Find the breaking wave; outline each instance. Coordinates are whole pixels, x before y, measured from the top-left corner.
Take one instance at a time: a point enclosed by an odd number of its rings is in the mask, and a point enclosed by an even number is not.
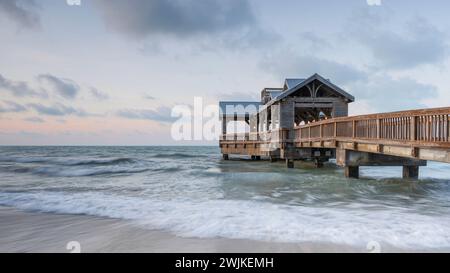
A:
[[[201,155],[178,153],[159,153],[151,155],[153,158],[157,158],[174,159],[193,158],[203,158],[208,156],[206,155]]]
[[[101,193],[83,193],[69,194],[50,192],[40,192],[36,193],[0,193],[0,205],[12,206],[27,210],[36,210],[44,212],[80,214],[131,220],[144,227],[169,230],[180,236],[205,238],[220,237],[239,239],[249,239],[278,242],[308,242],[313,241],[360,246],[364,246],[371,240],[397,247],[406,248],[450,248],[450,231],[449,218],[446,214],[439,218],[418,214],[405,214],[401,209],[387,211],[379,210],[363,213],[358,209],[328,208],[293,206],[253,201],[225,200],[191,201],[172,200],[168,201],[151,200],[137,197],[127,197]]]
[[[136,160],[129,158],[123,158],[101,159],[78,159],[70,158],[66,159],[46,157],[0,157],[0,162],[11,163],[44,163],[61,165],[66,166],[72,166],[95,165],[108,165],[129,164],[136,163]]]
[[[20,209],[54,213],[80,214],[129,220],[145,228],[167,230],[179,236],[208,238],[217,237],[282,242],[317,242],[353,245],[365,247],[368,241],[375,241],[395,247],[423,250],[429,248],[450,249],[450,208],[449,204],[450,174],[448,166],[430,163],[428,167],[421,169],[421,179],[417,181],[406,181],[401,178],[401,168],[361,168],[361,179],[357,181],[346,179],[341,169],[329,166],[322,169],[314,169],[300,163],[294,170],[286,170],[281,163],[254,162],[234,160],[222,162],[218,149],[214,147],[50,147],[8,148],[0,147],[0,205],[16,207]]]

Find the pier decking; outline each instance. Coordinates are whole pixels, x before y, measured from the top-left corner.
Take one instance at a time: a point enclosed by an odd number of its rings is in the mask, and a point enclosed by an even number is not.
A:
[[[295,115],[287,115],[292,125],[288,128],[273,126],[267,130],[268,119],[263,112],[267,107],[255,114],[246,115],[246,119],[251,128],[255,128],[250,122],[252,115],[256,120],[256,132],[223,134],[220,141],[220,148],[225,160],[231,155],[247,155],[254,159],[266,157],[272,161],[279,160],[285,160],[288,167],[293,168],[295,160],[313,160],[317,167],[322,167],[323,163],[332,158],[336,158],[336,163],[345,168],[345,173],[347,177],[359,178],[359,166],[403,166],[403,178],[417,178],[419,174],[419,166],[426,166],[428,160],[441,162],[450,163],[450,107],[377,114],[349,117],[345,116],[337,117],[326,115],[320,119],[317,113],[324,113],[324,107],[329,107],[316,101],[323,101],[323,98],[319,100],[307,96],[301,99],[307,100],[310,105],[302,104],[299,112],[295,107],[289,109],[299,113],[309,113],[307,118],[305,114],[301,120],[293,120]],[[287,118],[280,109],[277,124],[283,124],[282,120]],[[260,131],[260,115],[265,115],[264,129]],[[293,96],[290,100],[296,101],[300,98]],[[233,120],[238,120],[236,113]]]

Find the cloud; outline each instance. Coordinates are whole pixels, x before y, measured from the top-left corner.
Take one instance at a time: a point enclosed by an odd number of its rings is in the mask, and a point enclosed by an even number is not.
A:
[[[109,99],[109,95],[106,93],[102,92],[96,88],[95,87],[91,87],[89,90],[91,94],[92,95],[99,100],[105,100]]]
[[[308,31],[307,32],[303,32],[300,34],[300,38],[303,43],[308,43],[311,49],[314,50],[322,49],[327,48],[331,48],[332,46],[330,42],[325,39],[314,32]]]
[[[37,8],[38,8],[37,4],[35,0],[0,0],[0,14],[4,15],[11,20],[15,22],[18,26],[22,27],[31,28],[36,28],[40,26],[40,18],[37,12]]]
[[[247,0],[235,0],[231,1],[213,0],[132,0],[125,1],[120,0],[95,0],[96,7],[99,9],[100,13],[108,28],[121,34],[131,37],[140,39],[155,34],[170,35],[180,37],[187,37],[192,35],[217,33],[235,30],[246,26],[250,26],[254,24],[254,16],[249,3]]]
[[[164,123],[168,123],[172,122],[176,120],[176,118],[173,118],[171,114],[171,108],[167,107],[159,107],[159,108],[155,110],[143,109],[138,109],[130,110],[132,109],[119,110],[116,114],[120,117],[129,119],[146,120],[150,120]]]
[[[39,92],[33,89],[27,82],[23,81],[17,81],[11,80],[6,78],[0,74],[0,88],[9,92],[13,95],[17,97],[42,97],[46,95],[42,92]]]
[[[144,95],[143,98],[149,100],[156,100],[156,97],[155,97],[151,95]]]
[[[81,110],[58,103],[51,106],[47,106],[40,104],[36,103],[32,103],[32,104],[27,105],[38,113],[43,115],[54,116],[66,116],[73,115],[82,117],[86,116],[90,116],[92,114],[89,114],[83,110]]]
[[[378,112],[405,110],[421,108],[427,107],[425,101],[429,98],[435,97],[439,94],[435,86],[418,82],[413,79],[406,77],[395,79],[385,74],[381,74],[372,77],[366,82],[355,83],[348,88],[349,92],[356,97],[357,101],[364,101],[374,110]]]
[[[38,117],[31,117],[24,119],[25,121],[33,123],[42,123],[46,122],[42,119]]]
[[[357,69],[349,65],[323,59],[313,56],[301,56],[285,51],[285,52],[267,58],[260,63],[261,68],[279,77],[289,78],[290,77],[308,77],[316,73],[317,73],[339,84],[345,84],[356,81],[366,80],[367,76],[365,72]]]
[[[437,28],[425,19],[420,17],[416,17],[408,21],[400,30],[394,31],[391,24],[385,25],[382,23],[390,19],[384,16],[382,9],[364,9],[355,13],[350,19],[347,36],[352,40],[356,41],[366,47],[372,54],[378,67],[393,69],[405,69],[426,64],[434,64],[439,63],[446,59],[448,52],[448,47],[444,33]]]
[[[21,138],[23,137],[28,138],[36,138],[45,137],[45,135],[36,132],[24,131],[19,131],[17,132],[0,132],[0,135],[3,136],[7,136],[12,137],[11,140],[12,143],[17,143],[16,141],[18,137]]]
[[[11,101],[3,101],[1,105],[0,103],[0,113],[16,113],[23,112],[27,111],[27,108],[22,105],[16,103]]]
[[[258,93],[252,92],[229,92],[227,93],[221,93],[216,96],[217,100],[222,101],[260,101],[261,99]]]
[[[69,79],[59,78],[50,74],[42,74],[38,76],[38,80],[45,81],[50,84],[56,93],[63,97],[68,99],[72,99],[76,97],[80,90],[80,86],[75,82],[74,81]]]

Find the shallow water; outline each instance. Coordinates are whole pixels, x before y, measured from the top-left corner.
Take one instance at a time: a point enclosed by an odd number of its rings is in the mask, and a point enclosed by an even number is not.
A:
[[[222,161],[218,148],[214,147],[0,147],[0,205],[15,207],[21,209],[54,213],[81,214],[131,220],[137,225],[151,229],[159,229],[171,232],[179,236],[208,238],[213,237],[233,238],[280,242],[320,242],[364,246],[371,241],[407,249],[450,249],[450,166],[445,164],[429,163],[428,167],[422,168],[420,181],[401,180],[401,167],[379,167],[361,168],[361,180],[345,179],[341,169],[329,163],[322,169],[314,169],[310,163],[297,164],[297,169],[287,170],[282,163],[254,162],[246,160]]]

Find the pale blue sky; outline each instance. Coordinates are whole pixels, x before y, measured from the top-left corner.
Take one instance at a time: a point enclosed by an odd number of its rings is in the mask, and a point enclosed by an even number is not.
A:
[[[81,6],[68,6],[65,0],[0,0],[0,144],[40,144],[70,145],[74,144],[141,145],[177,144],[170,140],[170,124],[165,117],[173,106],[181,103],[192,104],[194,95],[203,97],[206,103],[215,104],[220,100],[258,99],[261,88],[280,86],[285,77],[306,77],[317,72],[330,79],[355,96],[357,101],[350,106],[351,114],[358,114],[450,105],[449,18],[450,3],[444,0],[428,1],[384,0],[380,6],[369,6],[365,0],[334,1],[330,0],[309,1],[213,0],[198,1],[190,0],[81,0]]]

